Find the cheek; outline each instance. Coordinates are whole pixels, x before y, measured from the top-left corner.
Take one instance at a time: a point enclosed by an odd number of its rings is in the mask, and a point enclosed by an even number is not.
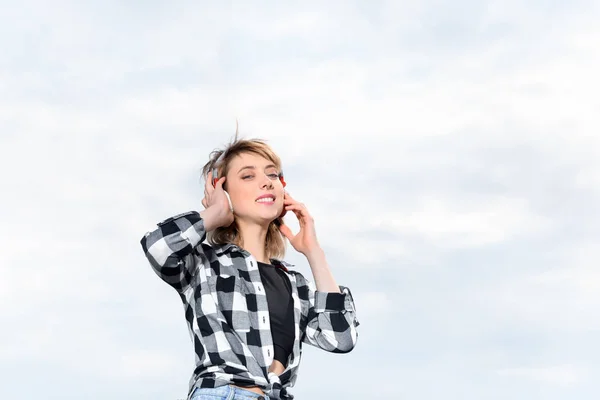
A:
[[[279,205],[280,204],[282,207],[284,204],[284,199],[285,193],[283,189],[282,189],[280,194],[278,194]]]
[[[234,205],[237,205],[237,209],[248,207],[253,199],[253,194],[243,188],[237,187],[233,190],[229,191],[230,196]]]

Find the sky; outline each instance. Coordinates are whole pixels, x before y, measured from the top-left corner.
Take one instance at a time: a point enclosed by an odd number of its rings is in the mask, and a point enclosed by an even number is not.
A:
[[[307,205],[337,282],[352,289],[360,324],[358,344],[350,354],[338,355],[305,346],[294,395],[299,399],[591,399],[600,396],[600,268],[600,77],[600,4],[592,1],[302,1],[78,1],[0,1],[0,158],[2,193],[0,205],[0,398],[8,400],[43,399],[183,400],[195,360],[179,296],[152,272],[138,241],[161,220],[182,212],[202,209],[200,171],[210,152],[230,141],[238,118],[241,137],[266,139],[282,159],[290,194]],[[310,278],[311,271],[304,257],[289,247],[286,259]]]

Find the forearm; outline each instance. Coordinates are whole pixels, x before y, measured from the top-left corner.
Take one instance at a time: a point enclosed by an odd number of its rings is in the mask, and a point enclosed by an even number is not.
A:
[[[317,291],[322,292],[330,292],[341,293],[340,289],[335,280],[327,262],[324,251],[320,248],[318,248],[306,255],[312,272]]]
[[[341,353],[350,352],[354,347],[357,340],[357,328],[359,324],[356,318],[354,302],[350,290],[346,287],[336,287],[336,291],[323,291],[328,288],[317,290],[315,282],[309,282],[300,277],[299,297],[303,300],[308,302],[307,322],[302,340],[306,343],[316,346],[327,351]]]
[[[156,230],[146,233],[141,240],[141,245],[148,260],[157,274],[165,281],[181,292],[191,281],[195,267],[193,252],[204,239],[206,235],[202,220],[199,213],[192,211],[169,218],[159,223]]]
[[[222,224],[222,218],[221,211],[214,207],[210,207],[199,213],[195,211],[184,213],[167,219],[158,224],[158,228],[151,232],[149,232],[142,238],[141,243],[145,253],[160,266],[164,266],[168,260],[178,262],[178,258],[184,257],[191,253],[193,248],[203,241],[207,232],[214,230]],[[177,257],[172,258],[173,255]]]

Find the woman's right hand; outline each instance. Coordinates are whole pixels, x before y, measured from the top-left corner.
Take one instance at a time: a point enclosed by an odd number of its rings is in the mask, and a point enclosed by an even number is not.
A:
[[[232,208],[230,206],[230,200],[228,199],[228,195],[223,188],[226,177],[219,178],[214,188],[212,185],[212,177],[210,173],[206,176],[206,180],[204,192],[204,197],[202,200],[202,204],[206,209],[200,213],[204,221],[206,231],[214,230],[219,227],[228,227],[234,220],[234,216]]]

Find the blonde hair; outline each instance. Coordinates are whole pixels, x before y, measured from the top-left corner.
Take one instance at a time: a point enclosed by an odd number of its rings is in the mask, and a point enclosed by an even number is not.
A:
[[[218,176],[222,177],[227,175],[232,160],[237,156],[243,153],[251,153],[262,157],[272,162],[281,172],[281,160],[268,144],[263,139],[238,139],[238,134],[236,130],[236,135],[233,141],[222,150],[218,149],[214,150],[210,153],[209,160],[202,168],[203,178],[212,180],[212,171],[214,167],[218,168]],[[266,255],[269,259],[274,258],[280,259],[284,257],[286,248],[286,237],[279,231],[278,226],[282,221],[278,218],[269,224],[265,244],[265,251]],[[234,221],[230,226],[217,228],[207,234],[208,242],[212,245],[220,245],[231,243],[243,248],[243,239],[240,234],[236,221]],[[225,190],[228,182],[224,182],[224,188]],[[211,176],[207,177],[210,172]]]

